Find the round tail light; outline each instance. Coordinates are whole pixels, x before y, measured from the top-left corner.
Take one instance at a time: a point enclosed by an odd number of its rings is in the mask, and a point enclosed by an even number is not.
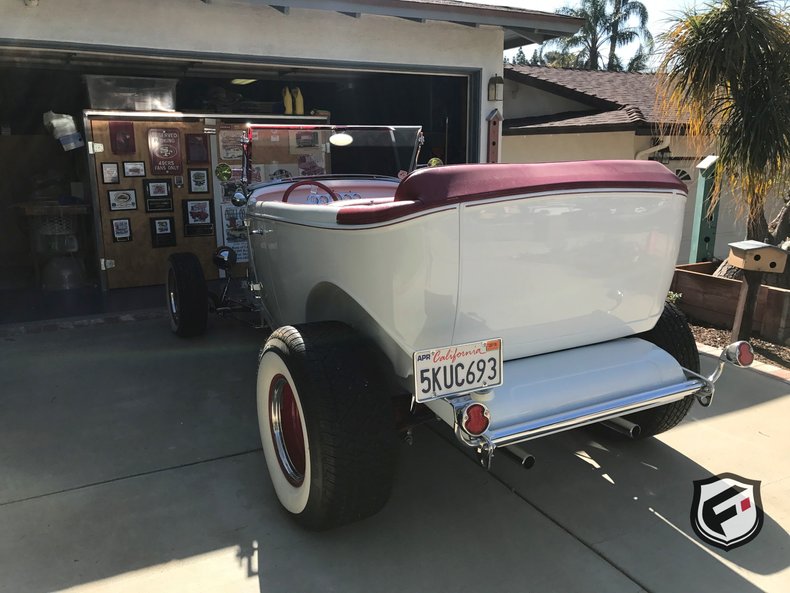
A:
[[[752,347],[748,342],[743,341],[738,343],[737,352],[737,356],[736,354],[738,364],[743,367],[748,367],[753,363],[754,359],[754,353]]]
[[[754,362],[754,353],[751,345],[746,341],[739,341],[729,345],[724,351],[723,356],[731,363],[740,367],[748,367]]]
[[[468,405],[462,409],[460,416],[460,424],[464,431],[472,436],[480,436],[487,430],[490,424],[490,413],[486,406],[480,403],[476,402]]]

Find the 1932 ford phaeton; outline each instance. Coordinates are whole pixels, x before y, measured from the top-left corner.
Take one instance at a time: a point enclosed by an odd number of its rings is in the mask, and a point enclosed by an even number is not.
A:
[[[250,178],[254,139],[274,131],[311,131],[322,151],[326,173],[241,186],[234,203],[245,205],[250,252],[249,289],[264,323],[274,329],[260,352],[257,385],[258,418],[265,460],[281,505],[306,527],[325,528],[368,516],[382,508],[391,491],[398,438],[427,416],[440,418],[489,467],[495,449],[599,421],[634,438],[645,438],[676,426],[696,400],[707,407],[725,362],[747,367],[753,358],[748,342],[734,343],[723,352],[715,374],[701,377],[697,347],[683,315],[665,300],[678,252],[687,187],[660,163],[645,161],[599,161],[571,163],[466,165],[413,168],[422,134],[414,127],[251,126],[243,141],[245,160],[242,183]],[[184,336],[199,334],[206,328],[207,296],[200,264],[191,254],[176,254],[170,258],[167,291],[173,331]],[[228,248],[219,248],[215,261],[226,269],[235,258]]]

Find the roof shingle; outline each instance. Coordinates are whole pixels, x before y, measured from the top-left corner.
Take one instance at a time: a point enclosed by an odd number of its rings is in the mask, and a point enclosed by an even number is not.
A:
[[[628,125],[632,128],[640,125],[655,125],[679,123],[678,118],[664,116],[657,104],[656,77],[651,74],[567,69],[536,66],[524,66],[506,65],[505,76],[512,80],[571,98],[597,109],[598,113],[584,112],[570,112],[549,116],[551,121],[529,123],[527,118],[505,121],[508,129],[522,129],[539,127],[600,126]]]

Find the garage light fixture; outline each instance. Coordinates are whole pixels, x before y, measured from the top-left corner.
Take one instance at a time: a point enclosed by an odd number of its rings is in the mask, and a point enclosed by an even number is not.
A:
[[[504,87],[504,79],[499,74],[490,78],[488,84],[488,101],[495,101],[499,102],[503,101]]]
[[[352,136],[344,131],[339,132],[335,131],[330,137],[329,140],[330,144],[340,147],[344,147],[350,145],[354,140]]]
[[[237,78],[231,80],[231,84],[236,85],[248,85],[258,81],[256,80],[258,79],[247,79]]]

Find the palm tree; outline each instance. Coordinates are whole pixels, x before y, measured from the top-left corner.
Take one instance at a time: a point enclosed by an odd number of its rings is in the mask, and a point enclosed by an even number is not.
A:
[[[564,51],[548,51],[544,53],[541,47],[540,57],[543,63],[547,66],[557,68],[577,68],[582,67],[583,60],[578,54],[574,54],[566,50]]]
[[[646,7],[641,2],[635,1],[613,0],[613,9],[609,29],[609,55],[606,70],[613,71],[621,69],[616,52],[617,47],[621,47],[641,39],[645,45],[641,45],[637,53],[646,67],[645,53],[643,49],[646,45],[652,51],[653,40],[650,32],[647,28],[648,14]],[[628,26],[628,22],[635,16],[638,20],[637,26]]]
[[[720,4],[708,6],[705,13],[686,12],[663,37],[665,52],[659,71],[659,95],[664,107],[686,117],[685,129],[688,135],[703,142],[715,139],[719,158],[716,164],[718,184],[714,195],[718,196],[722,184],[728,186],[746,213],[747,238],[779,244],[786,239],[790,222],[790,208],[786,203],[779,216],[769,225],[764,214],[765,199],[773,193],[783,194],[787,187],[790,157],[790,20],[787,10],[777,8],[767,0],[722,0]],[[789,271],[784,280],[790,279]]]
[[[562,52],[567,53],[575,49],[580,67],[591,70],[601,70],[602,58],[602,50],[607,40],[611,15],[607,10],[608,0],[583,0],[579,8],[565,7],[558,9],[557,13],[582,19],[584,23],[579,31],[574,35],[556,40]]]
[[[554,44],[559,46],[562,53],[575,55],[577,60],[574,66],[591,70],[624,70],[623,66],[616,53],[617,48],[639,40],[643,42],[635,56],[636,60],[631,60],[627,69],[632,71],[646,67],[649,55],[652,50],[652,36],[646,26],[648,14],[644,5],[637,1],[611,0],[582,0],[578,7],[566,7],[558,9],[558,13],[583,19],[585,25],[573,36],[558,39]],[[635,27],[627,25],[633,17],[638,17],[638,23]],[[604,56],[608,45],[608,59]],[[608,10],[611,2],[612,10]]]

